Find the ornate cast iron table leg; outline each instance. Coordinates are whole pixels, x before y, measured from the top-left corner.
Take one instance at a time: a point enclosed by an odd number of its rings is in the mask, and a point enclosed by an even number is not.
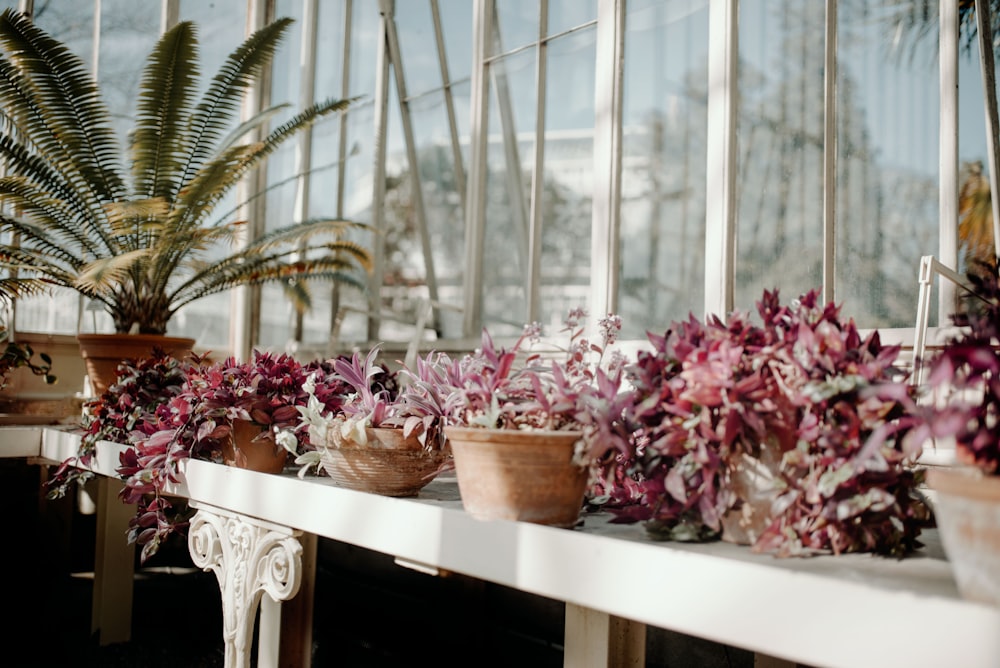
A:
[[[297,538],[301,532],[201,504],[192,504],[199,509],[190,522],[188,544],[194,564],[202,569],[214,571],[219,582],[223,605],[223,631],[225,646],[225,667],[230,668],[249,668],[254,622],[262,594],[266,591],[275,602],[290,599],[298,592],[302,575],[302,547]]]

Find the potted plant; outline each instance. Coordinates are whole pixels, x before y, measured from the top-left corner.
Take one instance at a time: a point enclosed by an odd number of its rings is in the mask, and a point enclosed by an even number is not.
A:
[[[323,117],[345,109],[350,101],[331,99],[314,104],[259,138],[254,137],[283,105],[262,112],[231,131],[245,92],[266,68],[292,20],[282,18],[254,33],[229,55],[199,100],[197,37],[194,24],[183,21],[164,33],[148,57],[141,78],[134,124],[124,152],[113,135],[110,113],[86,64],[22,14],[9,9],[0,14],[0,100],[5,110],[0,140],[6,175],[0,178],[0,202],[11,207],[0,215],[0,230],[17,240],[0,244],[0,297],[8,299],[43,293],[57,287],[75,290],[110,314],[116,333],[132,337],[107,343],[102,335],[81,338],[97,395],[101,395],[120,359],[147,354],[154,344],[180,357],[193,340],[163,337],[175,312],[195,300],[236,287],[273,283],[284,285],[299,308],[309,307],[307,280],[327,280],[363,288],[358,269],[370,266],[369,252],[345,236],[360,223],[316,218],[277,228],[235,249],[226,246],[241,236],[245,221],[225,215],[214,218],[216,207],[249,171],[258,166],[285,141]],[[88,352],[88,343],[99,345],[102,352]],[[139,344],[136,352],[125,349],[129,342]]]
[[[1000,350],[996,347],[1000,336],[1000,282],[995,264],[968,273],[971,295],[967,310],[953,318],[959,330],[928,362],[930,369],[927,386],[935,394],[914,409],[921,418],[923,433],[933,441],[954,442],[957,465],[953,467],[929,467],[927,474],[928,484],[934,493],[933,502],[934,513],[945,551],[952,566],[959,589],[965,598],[1000,605],[1000,432]]]
[[[719,537],[783,557],[861,551],[901,555],[914,549],[930,514],[917,491],[923,476],[912,464],[922,449],[916,421],[909,412],[913,400],[903,372],[895,366],[899,347],[881,345],[877,330],[862,339],[852,320],[841,319],[837,305],[819,303],[817,290],[782,305],[776,292],[765,292],[757,307],[760,325],[738,310],[724,320],[714,317],[674,323],[664,336],[648,335],[653,349],[641,352],[627,374],[635,389],[609,435],[615,444],[614,457],[606,458],[600,492],[617,504],[618,521],[645,521],[652,536],[680,540],[703,540]]]
[[[570,311],[563,331],[570,337],[567,349],[547,350],[548,356],[532,348],[541,342],[541,327],[529,324],[510,350],[496,345],[485,328],[480,348],[452,365],[443,376],[450,388],[446,401],[448,426],[444,428],[454,456],[457,479],[464,509],[478,519],[509,519],[565,527],[577,525],[592,467],[603,453],[604,441],[596,437],[605,411],[619,391],[620,372],[624,361],[620,355],[612,355],[602,369],[606,348],[615,341],[621,325],[619,316],[610,315],[600,320],[601,345],[588,341],[582,322],[587,315],[581,308]]]
[[[168,536],[184,531],[190,511],[185,502],[172,499],[166,492],[168,484],[178,482],[179,463],[194,458],[245,467],[259,456],[264,462],[284,464],[288,453],[300,453],[309,447],[308,435],[298,420],[295,407],[310,399],[330,410],[338,410],[348,390],[333,377],[332,363],[325,361],[298,362],[289,356],[254,351],[252,361],[241,363],[232,358],[213,364],[204,356],[193,355],[182,361],[157,348],[142,360],[127,360],[120,365],[117,380],[104,394],[86,403],[79,453],[63,462],[47,484],[49,498],[63,497],[72,483],[82,483],[94,476],[89,467],[101,441],[125,445],[117,472],[126,484],[119,498],[138,507],[130,526],[129,541],[143,546],[142,561],[153,555]],[[240,456],[233,441],[241,421],[254,423],[248,445],[258,452]],[[308,395],[302,388],[307,379],[317,384]]]
[[[442,430],[444,410],[433,375],[446,357],[429,354],[427,360],[418,360],[417,370],[390,371],[386,364],[377,362],[382,347],[376,345],[364,356],[359,352],[333,360],[334,378],[348,387],[350,395],[336,411],[313,398],[316,382],[311,378],[304,387],[310,395],[310,402],[298,409],[309,431],[311,451],[296,459],[303,474],[312,466],[321,467],[338,486],[390,496],[414,496],[452,462]]]

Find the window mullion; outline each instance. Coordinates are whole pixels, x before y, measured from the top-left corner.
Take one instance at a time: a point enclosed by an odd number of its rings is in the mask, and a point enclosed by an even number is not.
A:
[[[738,0],[711,0],[709,11],[709,62],[707,136],[705,287],[705,313],[723,316],[733,310],[734,303],[736,222],[736,131],[738,107],[737,87],[738,31]]]
[[[482,321],[483,249],[485,213],[486,162],[488,119],[488,84],[485,60],[491,55],[492,21],[494,14],[494,0],[477,0],[473,12],[473,37],[470,103],[470,138],[466,218],[465,290],[463,328],[463,335],[467,337],[477,337]]]
[[[625,15],[625,0],[599,0],[596,45],[595,122],[593,146],[594,172],[591,235],[591,262],[590,309],[592,313],[603,314],[618,311],[618,297],[620,256],[620,242],[619,237],[621,188],[623,86]]]
[[[527,311],[526,322],[534,322],[540,319],[540,299],[542,236],[542,196],[544,184],[544,167],[547,55],[546,41],[548,8],[548,0],[542,0],[539,4],[539,18],[536,48],[536,92],[534,160],[531,184],[532,189],[528,224],[529,236],[526,279]]]
[[[837,172],[837,82],[838,69],[837,52],[837,0],[826,0],[824,74],[824,87],[823,190],[823,297],[825,302],[834,301],[836,294],[836,222]]]

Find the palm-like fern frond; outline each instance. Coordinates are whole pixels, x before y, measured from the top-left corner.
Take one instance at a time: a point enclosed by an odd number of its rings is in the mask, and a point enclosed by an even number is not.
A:
[[[198,64],[198,47],[194,26],[189,22],[181,22],[165,33],[157,43],[149,57],[142,77],[138,99],[136,121],[131,137],[130,152],[134,196],[173,198],[183,182],[183,173],[187,166],[188,155],[182,148],[187,140],[185,134],[192,111],[193,97],[199,73]]]
[[[85,65],[64,46],[13,10],[0,12],[0,154],[10,175],[0,179],[0,201],[14,207],[16,214],[0,214],[0,230],[12,233],[18,244],[0,244],[0,268],[13,274],[0,280],[0,299],[31,296],[54,286],[69,287],[105,305],[119,332],[164,333],[169,319],[183,304],[238,286],[275,282],[294,286],[298,303],[308,302],[307,279],[335,281],[364,288],[359,270],[370,270],[371,256],[361,244],[343,238],[350,229],[367,227],[347,221],[313,220],[276,230],[238,250],[227,250],[243,222],[209,218],[222,200],[250,170],[258,166],[284,142],[323,117],[345,109],[352,100],[327,100],[308,107],[257,141],[241,143],[287,105],[277,105],[231,129],[246,92],[271,61],[292,20],[282,18],[251,35],[229,55],[204,94],[198,100],[198,39],[193,23],[180,23],[162,35],[148,58],[141,77],[135,122],[125,154],[114,138],[109,114]],[[128,160],[130,180],[121,166]]]
[[[12,103],[8,112],[13,122],[38,147],[48,146],[53,149],[49,159],[60,157],[59,167],[70,172],[68,177],[80,187],[87,187],[101,202],[124,196],[124,185],[118,162],[120,151],[112,129],[110,114],[85,63],[62,44],[35,26],[25,15],[13,10],[5,10],[0,16],[0,42],[17,72],[15,81],[27,79],[31,85],[20,85],[6,96]]]
[[[229,128],[231,122],[237,115],[245,93],[263,70],[270,63],[279,44],[292,23],[290,18],[281,18],[255,32],[228,56],[192,115],[187,130],[187,143],[184,147],[189,157],[182,173],[182,182],[188,181],[214,154],[220,138]]]

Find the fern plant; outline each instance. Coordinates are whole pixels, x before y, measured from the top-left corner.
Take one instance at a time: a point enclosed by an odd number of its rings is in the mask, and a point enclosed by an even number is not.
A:
[[[352,100],[330,99],[310,106],[265,134],[262,128],[285,104],[263,111],[230,131],[246,91],[269,64],[292,19],[280,19],[254,33],[231,53],[200,98],[197,27],[183,21],[162,35],[144,64],[133,127],[125,148],[115,139],[110,114],[97,85],[80,58],[17,11],[5,10],[0,16],[0,153],[6,169],[0,181],[0,203],[9,205],[0,216],[0,232],[9,233],[0,244],[0,300],[47,293],[56,286],[70,288],[99,303],[112,318],[117,333],[163,334],[176,310],[196,300],[234,287],[269,283],[282,284],[299,309],[310,307],[307,280],[323,280],[364,288],[364,270],[370,270],[370,253],[347,236],[363,224],[342,220],[312,219],[285,225],[235,249],[233,245],[246,221],[216,217],[215,208],[240,180],[290,138],[323,117],[344,110]]]

